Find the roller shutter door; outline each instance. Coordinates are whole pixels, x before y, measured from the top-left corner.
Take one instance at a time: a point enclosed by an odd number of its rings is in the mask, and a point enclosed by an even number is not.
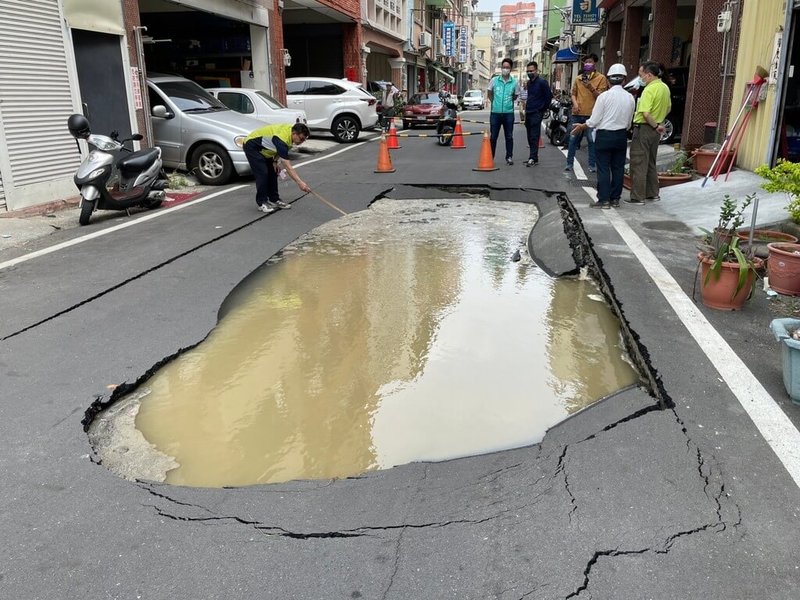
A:
[[[73,103],[69,80],[64,36],[58,0],[0,0],[0,108],[14,188],[71,177],[80,161],[76,146],[66,127],[66,122],[72,111]],[[0,199],[4,195],[0,183]]]

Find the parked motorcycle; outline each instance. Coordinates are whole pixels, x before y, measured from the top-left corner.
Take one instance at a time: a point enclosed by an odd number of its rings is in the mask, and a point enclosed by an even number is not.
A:
[[[453,136],[455,129],[457,119],[458,103],[458,98],[447,94],[440,95],[444,108],[442,116],[437,125],[438,144],[442,146],[448,146],[452,144]]]
[[[562,93],[560,97],[553,96],[550,106],[551,117],[546,126],[546,133],[551,143],[556,146],[563,146],[567,143],[569,136],[568,126],[571,114],[572,102],[568,94]]]
[[[82,114],[72,114],[68,120],[68,129],[76,140],[83,139],[93,148],[79,166],[74,178],[81,195],[80,225],[87,225],[94,209],[109,210],[126,210],[138,206],[150,209],[159,207],[164,199],[167,180],[162,164],[160,148],[152,148],[134,152],[125,146],[125,142],[142,140],[143,136],[137,133],[129,138],[118,140],[119,134],[115,131],[109,136],[91,134],[89,121]]]

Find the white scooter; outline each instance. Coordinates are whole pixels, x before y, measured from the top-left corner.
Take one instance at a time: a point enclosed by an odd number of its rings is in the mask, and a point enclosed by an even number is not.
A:
[[[94,147],[80,165],[73,179],[81,194],[80,226],[88,224],[94,209],[109,210],[126,210],[138,206],[150,209],[159,207],[164,199],[167,180],[162,164],[160,148],[152,148],[134,152],[124,146],[125,142],[143,140],[142,134],[135,134],[130,138],[119,140],[116,131],[109,136],[91,134],[89,122],[84,115],[74,114],[68,118],[68,129],[75,139],[85,139],[90,146]],[[128,153],[115,160],[122,151]]]

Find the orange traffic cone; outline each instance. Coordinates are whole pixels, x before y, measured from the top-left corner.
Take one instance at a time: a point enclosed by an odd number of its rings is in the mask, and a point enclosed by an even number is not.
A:
[[[460,117],[457,117],[455,128],[451,145],[451,149],[465,149],[466,147],[462,129]]]
[[[389,150],[402,148],[401,147],[394,122],[394,118],[391,118],[387,146]]]
[[[498,169],[494,164],[491,148],[491,144],[488,132],[484,132],[483,141],[480,153],[478,164],[473,170],[478,171],[493,171]]]
[[[538,148],[544,148],[545,146],[543,138],[543,136],[540,131],[539,143],[538,144]]]
[[[379,145],[379,150],[377,166],[374,172],[377,173],[393,173],[395,170],[392,164],[387,143],[386,135],[382,133]]]

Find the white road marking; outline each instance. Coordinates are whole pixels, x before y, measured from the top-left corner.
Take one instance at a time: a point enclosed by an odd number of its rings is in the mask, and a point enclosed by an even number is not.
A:
[[[39,250],[21,256],[4,262],[0,262],[0,270],[8,268],[51,253],[97,238],[167,215],[171,213],[217,197],[224,194],[242,189],[252,184],[236,186],[207,195],[197,199],[180,204],[176,206],[148,214],[130,221],[82,236]],[[293,166],[297,168],[330,158],[364,144],[371,140],[348,145],[345,148],[318,158],[309,160]]]
[[[583,180],[589,180],[582,168],[578,160],[574,160],[573,167],[573,172],[575,173],[576,179]],[[566,157],[568,153],[568,149],[561,148],[561,151]]]
[[[800,488],[800,432],[731,347],[709,322],[656,257],[626,222],[613,209],[602,211],[645,269],[676,314],[716,369],[795,482]],[[595,189],[584,187],[584,191],[597,202]]]

